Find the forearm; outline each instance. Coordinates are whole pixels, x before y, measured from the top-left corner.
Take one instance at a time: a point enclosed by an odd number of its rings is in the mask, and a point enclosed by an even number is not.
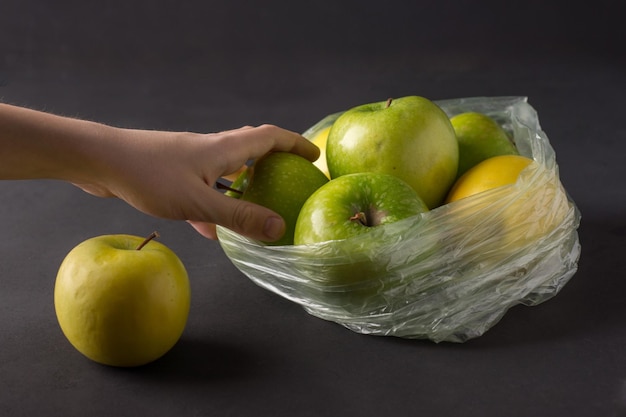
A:
[[[67,118],[4,104],[0,104],[0,179],[57,179],[75,182],[90,181],[101,168],[96,157],[99,148],[98,142],[112,135],[113,128],[101,124],[75,119]]]

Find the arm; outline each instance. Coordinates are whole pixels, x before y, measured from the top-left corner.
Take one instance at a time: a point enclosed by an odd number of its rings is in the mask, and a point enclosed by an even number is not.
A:
[[[142,212],[158,217],[187,221],[206,237],[215,239],[215,224],[219,224],[253,238],[268,240],[278,239],[284,231],[284,222],[275,212],[253,204],[225,196],[213,187],[219,178],[235,172],[243,166],[247,160],[257,158],[270,151],[290,151],[315,161],[320,151],[300,135],[271,125],[250,127],[210,134],[123,129],[92,122],[57,116],[0,103],[0,179],[56,179],[70,182],[97,196],[120,198]]]

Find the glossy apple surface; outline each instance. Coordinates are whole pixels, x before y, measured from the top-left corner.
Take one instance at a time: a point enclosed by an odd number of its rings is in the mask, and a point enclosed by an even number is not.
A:
[[[411,187],[402,180],[392,175],[376,173],[359,173],[345,175],[332,180],[315,192],[303,206],[296,226],[295,245],[314,244],[323,244],[323,250],[313,249],[313,259],[299,259],[307,265],[301,269],[306,270],[311,283],[307,288],[311,297],[331,305],[340,305],[347,311],[358,311],[366,304],[371,308],[378,306],[382,307],[386,302],[381,293],[387,286],[392,285],[387,276],[395,254],[389,251],[384,236],[384,227],[427,211],[427,207]]]
[[[316,243],[333,240],[345,239],[368,232],[379,226],[395,222],[429,210],[424,202],[406,182],[392,175],[369,172],[343,175],[330,181],[310,196],[302,207],[296,225],[294,241],[296,245]]]
[[[277,241],[267,243],[273,245],[289,245],[293,244],[295,226],[298,215],[302,206],[312,193],[329,181],[326,175],[311,162],[304,158],[288,152],[274,152],[266,155],[258,160],[242,174],[246,178],[238,179],[235,183],[242,186],[242,199],[267,207],[282,216],[286,224],[286,231],[282,238]]]
[[[401,98],[358,106],[343,113],[335,122],[330,131],[327,143],[327,161],[331,178],[358,172],[376,172],[394,175],[402,179],[411,186],[431,209],[440,205],[456,177],[458,162],[458,145],[455,133],[448,117],[442,109],[426,98],[415,96]]]
[[[126,367],[142,365],[154,361],[166,353],[177,343],[186,325],[190,306],[190,287],[187,273],[180,259],[165,245],[152,240],[138,250],[145,238],[127,235],[106,235],[89,239],[81,243],[69,252],[59,268],[54,289],[54,305],[59,324],[65,336],[76,349],[88,358],[101,364]]]

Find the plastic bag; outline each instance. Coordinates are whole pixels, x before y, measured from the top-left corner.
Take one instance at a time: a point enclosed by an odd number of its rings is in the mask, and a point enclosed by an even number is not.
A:
[[[537,161],[523,171],[517,183],[489,191],[439,207],[423,214],[375,229],[363,236],[307,246],[266,246],[220,227],[218,233],[223,250],[237,268],[258,285],[301,305],[313,316],[338,323],[358,333],[457,342],[462,342],[481,335],[499,321],[509,308],[517,304],[536,305],[556,295],[575,273],[581,249],[577,232],[580,219],[579,211],[560,183],[555,154],[545,133],[541,130],[536,112],[523,97],[455,99],[435,102],[450,116],[467,111],[483,112],[494,118],[513,136],[520,153]],[[303,134],[309,138],[334,121],[339,113],[325,118]]]

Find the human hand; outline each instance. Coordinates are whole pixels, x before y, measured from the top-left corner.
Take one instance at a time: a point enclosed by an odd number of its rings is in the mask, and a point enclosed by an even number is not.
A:
[[[255,159],[271,151],[284,151],[296,153],[312,161],[319,157],[319,149],[299,134],[271,125],[263,125],[258,127],[247,127],[213,134],[177,133],[111,128],[109,139],[96,149],[97,154],[95,168],[90,181],[74,183],[84,190],[102,197],[118,197],[142,212],[158,217],[171,219],[186,220],[202,235],[211,239],[216,239],[216,224],[221,225],[243,235],[256,239],[271,241],[279,239],[285,231],[284,220],[271,210],[242,200],[226,196],[215,188],[216,182],[222,177],[235,173],[243,167],[248,160]]]
[[[88,192],[101,197],[118,197],[141,211],[154,216],[187,221],[203,235],[216,240],[216,223],[249,237],[269,241],[278,240],[284,232],[284,221],[274,212],[254,204],[226,196],[216,189],[215,185],[219,178],[237,172],[250,160],[258,158],[271,151],[284,151],[296,153],[312,161],[319,157],[319,149],[299,134],[270,125],[250,127],[210,134],[122,129],[88,121],[64,117],[0,103],[0,179],[56,179],[71,182]]]

